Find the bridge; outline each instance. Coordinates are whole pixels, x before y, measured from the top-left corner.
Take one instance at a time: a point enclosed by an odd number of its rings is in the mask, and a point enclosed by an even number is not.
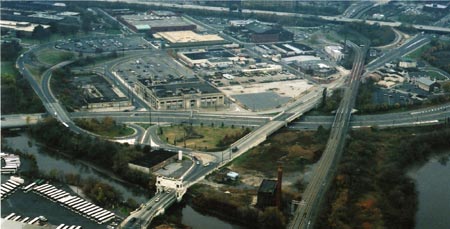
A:
[[[181,201],[183,196],[186,192],[186,188],[183,183],[183,179],[170,178],[168,177],[158,176],[156,181],[156,185],[157,191],[154,197],[152,198],[146,203],[142,205],[128,216],[120,225],[119,228],[134,229],[147,229],[154,217],[159,215],[164,214],[165,209],[170,206],[177,201]]]
[[[38,113],[36,114],[23,114],[3,115],[1,117],[1,128],[7,128],[5,129],[12,128],[18,128],[30,125],[34,125],[39,121],[45,117],[47,115],[44,113]]]
[[[360,79],[364,66],[364,62],[366,49],[362,49],[355,44],[351,44],[356,53],[356,54],[349,81],[348,81],[348,86],[345,91],[344,96],[336,113],[332,126],[329,139],[326,147],[320,159],[315,168],[311,179],[302,196],[302,200],[299,205],[295,213],[294,218],[289,227],[293,229],[302,228],[312,228],[323,198],[334,175],[334,168],[340,160],[344,145],[347,131],[349,127],[350,119],[358,90]]]

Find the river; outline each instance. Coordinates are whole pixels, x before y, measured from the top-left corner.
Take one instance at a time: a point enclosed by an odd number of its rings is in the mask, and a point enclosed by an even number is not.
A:
[[[418,194],[418,210],[416,214],[416,229],[427,229],[431,228],[436,229],[448,229],[450,225],[450,164],[449,160],[450,156],[450,152],[444,157],[441,156],[439,160],[435,158],[432,159],[422,166],[420,168],[414,169],[408,173],[412,178],[416,180],[416,187]],[[446,160],[441,159],[446,157]]]
[[[196,211],[195,211],[191,206],[187,205],[183,208],[182,213],[182,224],[183,224],[192,228],[193,229],[213,228],[216,229],[240,229],[244,227],[242,227],[225,222],[218,218],[210,216],[203,215]]]
[[[99,180],[110,185],[120,192],[125,200],[131,198],[140,203],[144,203],[148,199],[143,190],[128,188],[129,184],[125,184],[111,178],[110,177],[95,170],[82,163],[78,160],[73,160],[57,153],[53,153],[49,150],[42,147],[38,146],[34,140],[30,138],[25,132],[18,132],[20,133],[5,137],[8,146],[14,149],[17,149],[24,153],[31,154],[35,156],[38,167],[41,172],[47,173],[47,174],[53,170],[63,173],[68,174],[68,173],[79,174],[81,178],[85,179],[90,177]]]
[[[25,132],[19,132],[15,134],[6,135],[2,133],[6,141],[7,145],[15,150],[19,150],[25,153],[31,154],[35,156],[38,167],[41,172],[48,173],[53,170],[57,170],[63,173],[70,173],[79,174],[81,178],[85,178],[92,177],[110,185],[122,193],[124,199],[131,198],[135,199],[139,203],[144,203],[149,199],[142,189],[138,190],[128,188],[129,184],[126,184],[113,179],[91,168],[77,160],[73,160],[71,159],[56,153],[51,153],[51,151],[37,145],[35,141],[29,137]],[[243,228],[214,217],[200,214],[187,204],[182,211],[182,223],[195,229],[205,228],[226,229],[236,229]],[[66,218],[70,217],[70,212],[61,211],[59,218]],[[14,208],[20,207],[19,203],[15,203],[13,209],[8,209],[12,212],[19,210]],[[20,192],[13,194],[17,196],[21,195],[20,198],[24,199],[24,194]],[[22,212],[26,208],[22,206]],[[87,220],[85,225],[89,225]],[[7,203],[11,202],[7,199]],[[27,213],[28,215],[32,213]],[[80,218],[75,219],[80,220]]]

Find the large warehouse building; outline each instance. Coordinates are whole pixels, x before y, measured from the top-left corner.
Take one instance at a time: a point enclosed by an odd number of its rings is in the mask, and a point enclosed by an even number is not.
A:
[[[189,23],[185,21],[180,17],[176,16],[162,16],[154,14],[134,14],[132,15],[123,15],[118,17],[118,20],[130,27],[133,31],[138,32],[144,32],[152,34],[159,32],[174,31],[195,30],[197,25]]]
[[[216,108],[224,106],[225,96],[217,89],[206,82],[198,82],[200,81],[170,84],[151,86],[148,80],[139,80],[135,85],[136,92],[152,106],[157,109],[166,110],[188,109],[197,108]]]

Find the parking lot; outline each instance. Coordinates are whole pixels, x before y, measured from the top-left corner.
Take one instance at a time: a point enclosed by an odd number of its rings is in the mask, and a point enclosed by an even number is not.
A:
[[[79,39],[69,39],[66,41],[59,41],[55,46],[55,48],[67,50],[76,52],[89,53],[98,53],[105,52],[122,51],[143,49],[151,47],[150,43],[141,37],[134,36],[134,37],[108,36],[106,37],[94,37]]]
[[[399,86],[397,90],[393,89],[389,89],[379,88],[373,93],[373,102],[376,104],[383,104],[392,105],[397,104],[404,105],[412,103],[418,100],[424,99],[428,97],[429,93],[423,90],[418,88],[415,85],[405,84],[400,86]]]
[[[186,81],[195,80],[196,78],[191,70],[187,68],[181,64],[175,61],[168,56],[162,52],[156,52],[151,55],[142,57],[135,59],[131,59],[115,66],[113,70],[115,72],[131,85],[138,80],[151,80],[154,85]]]

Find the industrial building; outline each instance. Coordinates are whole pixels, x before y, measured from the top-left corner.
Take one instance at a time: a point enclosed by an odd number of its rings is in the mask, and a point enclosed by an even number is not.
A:
[[[416,68],[417,66],[417,61],[407,58],[403,58],[399,61],[398,66],[401,68]]]
[[[133,105],[126,95],[122,93],[119,89],[113,86],[102,77],[97,75],[94,75],[89,77],[80,77],[74,80],[74,84],[81,89],[83,95],[82,97],[81,108],[90,110],[97,109],[111,108],[120,110],[121,109],[128,109]]]
[[[0,20],[0,28],[5,29],[17,31],[21,31],[23,34],[28,36],[32,35],[33,30],[40,24],[35,24],[27,22],[18,22],[14,21]],[[50,27],[47,25],[40,25],[45,29],[46,29]]]
[[[124,15],[116,17],[120,21],[136,32],[143,32],[147,33],[152,34],[159,32],[172,31],[176,31],[195,30],[197,25],[184,21],[181,17],[175,16],[160,16],[162,15],[152,13],[148,14],[142,14]]]
[[[249,35],[250,41],[257,43],[272,42],[285,41],[292,40],[294,35],[290,32],[285,30],[279,25],[270,25],[264,24],[257,22],[253,22],[244,26],[249,31]]]
[[[415,80],[415,84],[420,88],[428,92],[433,92],[439,89],[440,88],[440,84],[432,80],[431,80],[427,77],[420,77]]]
[[[206,50],[202,49],[202,50],[189,51],[177,53],[179,59],[189,66],[192,67],[196,65],[205,66],[207,65],[210,66],[230,65],[240,60],[241,58],[228,51],[224,49],[212,49]]]
[[[223,107],[225,103],[225,96],[217,89],[206,82],[199,82],[201,81],[159,85],[154,86],[147,80],[138,80],[135,85],[135,89],[137,93],[153,107],[158,109],[165,110],[190,109],[197,108],[216,108]]]
[[[344,57],[343,48],[340,46],[326,46],[324,49],[327,54],[336,61],[341,61]]]
[[[278,176],[277,180],[274,180],[264,179],[260,185],[257,195],[257,202],[256,206],[263,209],[267,207],[273,206],[277,206],[280,210],[281,209],[282,179],[282,169],[280,165],[278,168]]]

